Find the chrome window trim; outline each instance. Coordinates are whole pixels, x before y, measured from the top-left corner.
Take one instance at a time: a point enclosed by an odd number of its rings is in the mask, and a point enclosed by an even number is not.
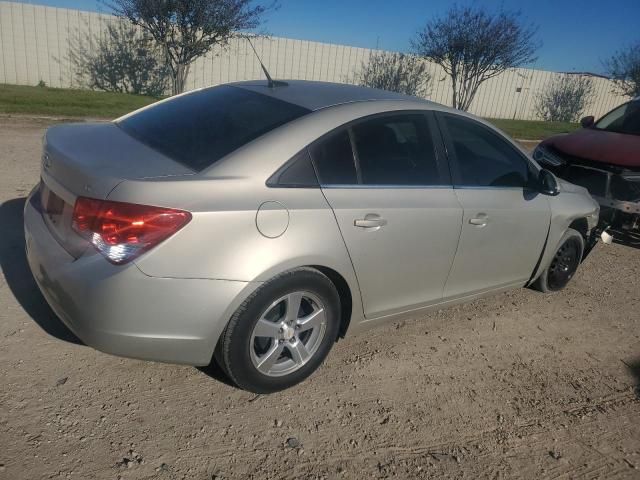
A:
[[[360,184],[321,184],[319,188],[326,189],[454,189],[453,185],[382,185]]]
[[[512,190],[516,191],[533,190],[525,186],[490,186],[468,185],[454,185],[453,189],[464,190]]]

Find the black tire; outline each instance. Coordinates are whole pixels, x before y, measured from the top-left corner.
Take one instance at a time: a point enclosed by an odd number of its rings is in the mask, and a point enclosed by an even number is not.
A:
[[[532,283],[531,288],[539,291],[545,293],[557,292],[565,288],[574,275],[582,259],[585,243],[584,237],[577,231],[572,229],[568,229],[563,236],[555,253],[549,265],[536,280]]]
[[[320,272],[311,268],[299,268],[281,274],[266,282],[244,301],[231,318],[217,345],[215,356],[216,360],[235,384],[242,389],[261,394],[276,392],[290,387],[306,379],[322,364],[336,340],[340,324],[340,300],[338,292],[330,279]],[[326,322],[323,330],[324,334],[317,340],[315,353],[310,356],[307,361],[296,370],[280,376],[270,376],[261,372],[253,362],[252,351],[255,347],[252,333],[259,320],[277,300],[292,293],[301,291],[309,292],[321,301],[325,315]]]

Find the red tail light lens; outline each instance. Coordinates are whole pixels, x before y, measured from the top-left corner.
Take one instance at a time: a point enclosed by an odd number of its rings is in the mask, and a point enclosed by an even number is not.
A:
[[[115,264],[123,264],[132,260],[144,252],[154,247],[184,227],[192,218],[190,213],[185,211],[152,206],[99,200],[79,196],[74,207],[72,228],[79,234],[86,239],[102,254],[111,262]]]

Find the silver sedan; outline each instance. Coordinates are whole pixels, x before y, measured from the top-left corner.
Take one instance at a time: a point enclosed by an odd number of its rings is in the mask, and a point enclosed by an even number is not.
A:
[[[216,360],[238,386],[256,392],[273,392],[299,383],[317,369],[337,339],[365,328],[509,289],[531,286],[545,292],[560,290],[569,282],[591,245],[600,209],[584,189],[559,180],[536,164],[519,146],[487,123],[468,114],[415,98],[348,85],[295,81],[273,85],[258,80],[203,89],[167,99],[111,122],[54,126],[45,135],[40,184],[31,193],[24,212],[28,262],[39,287],[59,318],[88,345],[115,355],[200,366]]]

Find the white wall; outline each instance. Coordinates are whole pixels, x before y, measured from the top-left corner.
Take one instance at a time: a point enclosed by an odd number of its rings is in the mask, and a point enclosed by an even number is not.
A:
[[[41,80],[51,87],[80,87],[68,58],[70,38],[79,36],[101,34],[107,22],[117,21],[113,16],[89,12],[13,2],[0,1],[0,83],[26,85],[35,85]],[[371,50],[347,46],[274,37],[266,38],[254,39],[254,45],[273,77],[283,79],[302,79],[338,82],[347,82],[369,56]],[[484,83],[480,88],[470,109],[472,113],[485,117],[502,118],[536,119],[533,107],[536,97],[557,73],[522,68],[510,70]],[[187,83],[188,89],[236,81],[263,78],[263,74],[247,42],[239,39],[232,41],[226,50],[217,49],[196,61],[191,67]],[[600,116],[626,99],[612,93],[612,83],[607,79],[593,78],[596,92],[591,105],[585,113]],[[429,69],[433,78],[429,98],[439,103],[450,105],[451,83],[439,66],[429,63]]]

